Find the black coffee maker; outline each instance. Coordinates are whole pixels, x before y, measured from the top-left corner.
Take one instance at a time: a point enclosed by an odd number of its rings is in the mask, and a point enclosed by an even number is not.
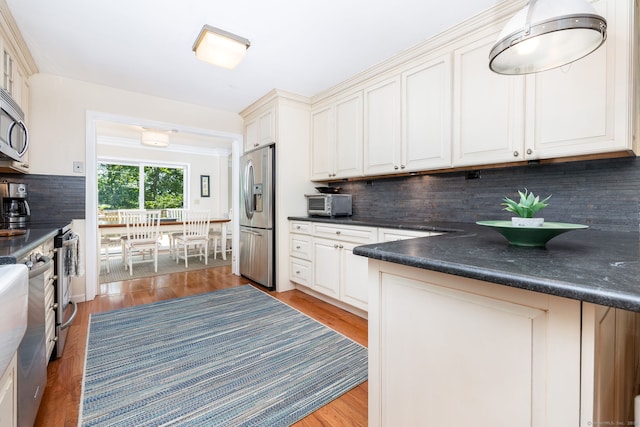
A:
[[[3,181],[0,184],[1,213],[3,228],[17,228],[25,226],[30,220],[30,209],[27,200],[27,184]]]

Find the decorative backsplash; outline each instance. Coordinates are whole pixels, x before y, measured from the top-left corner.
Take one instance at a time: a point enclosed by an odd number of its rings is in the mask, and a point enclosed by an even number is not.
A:
[[[84,176],[77,177],[73,176],[43,175],[36,175],[0,174],[0,180],[5,180],[11,182],[22,182],[28,184],[28,193],[27,198],[31,211],[31,225],[35,227],[40,224],[47,225],[61,226],[70,223],[72,219],[85,219],[85,195],[86,181]]]
[[[470,223],[480,220],[509,219],[511,215],[500,205],[504,196],[518,197],[517,190],[526,188],[542,198],[552,194],[549,206],[537,215],[548,221],[584,224],[599,230],[638,231],[640,222],[640,158],[631,157],[617,159],[597,160],[481,170],[478,179],[466,179],[468,173],[458,172],[365,181],[339,182],[342,192],[352,194],[354,216],[398,220],[427,221],[449,221]]]

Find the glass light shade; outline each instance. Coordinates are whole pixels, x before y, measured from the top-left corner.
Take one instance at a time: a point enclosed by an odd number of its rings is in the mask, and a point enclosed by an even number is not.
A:
[[[144,145],[156,147],[167,147],[169,144],[169,134],[164,132],[152,131],[142,131],[141,143]]]
[[[490,53],[489,66],[494,72],[501,74],[528,74],[556,68],[575,61],[591,53],[603,44],[606,39],[606,20],[598,14],[590,4],[583,0],[532,0],[529,5],[517,13],[504,27]]]
[[[205,25],[198,37],[193,47],[197,58],[201,60],[224,68],[231,69],[235,68],[243,59],[250,44],[248,40],[243,38],[211,26]]]

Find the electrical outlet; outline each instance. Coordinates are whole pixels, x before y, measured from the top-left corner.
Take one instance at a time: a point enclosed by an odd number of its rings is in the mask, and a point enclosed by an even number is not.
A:
[[[79,161],[74,161],[73,164],[73,172],[76,173],[83,173],[84,171],[84,166],[83,162]]]

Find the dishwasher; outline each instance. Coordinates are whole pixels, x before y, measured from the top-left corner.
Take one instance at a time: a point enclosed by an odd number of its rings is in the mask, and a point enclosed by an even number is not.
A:
[[[46,281],[50,279],[52,275],[47,273],[53,269],[53,260],[49,257],[34,252],[21,260],[29,269],[28,323],[25,334],[18,348],[17,371],[18,404],[17,419],[19,427],[33,426],[46,385],[47,379],[46,334],[45,319],[46,315],[45,304],[45,291]]]

